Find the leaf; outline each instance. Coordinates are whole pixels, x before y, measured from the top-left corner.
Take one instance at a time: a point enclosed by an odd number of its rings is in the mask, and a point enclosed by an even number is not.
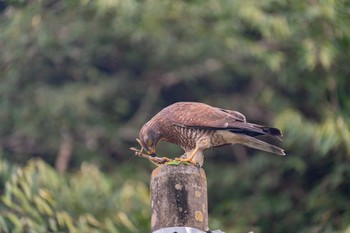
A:
[[[23,232],[23,225],[20,219],[13,213],[7,213],[5,217],[13,224],[14,228],[12,229],[14,233],[15,232]]]
[[[34,202],[39,212],[49,216],[53,216],[54,214],[53,210],[51,208],[46,201],[41,198],[42,197],[36,196],[34,198]]]
[[[191,163],[182,161],[178,161],[174,160],[170,162],[165,163],[168,165],[172,165],[175,166],[183,164],[188,165],[192,164]]]
[[[64,227],[66,226],[70,231],[75,232],[75,228],[73,224],[73,222],[71,218],[68,213],[67,213],[63,211],[58,211],[56,214],[56,216],[57,222],[59,226]]]
[[[0,232],[9,232],[9,228],[6,223],[4,216],[1,215],[4,215],[0,213]]]

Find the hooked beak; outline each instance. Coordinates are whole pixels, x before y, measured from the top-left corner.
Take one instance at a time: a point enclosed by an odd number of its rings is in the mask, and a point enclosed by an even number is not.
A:
[[[156,153],[155,148],[152,148],[148,151],[147,152],[150,156],[155,157],[156,155]]]
[[[141,154],[144,149],[147,153],[149,155],[153,157],[156,157],[156,151],[154,147],[150,148],[148,148],[148,149],[144,147],[140,139],[137,138],[136,141],[140,144],[141,148],[141,152],[140,150]]]

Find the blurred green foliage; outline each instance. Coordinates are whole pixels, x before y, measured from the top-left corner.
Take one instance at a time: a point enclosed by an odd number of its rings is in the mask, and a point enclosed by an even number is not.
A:
[[[350,2],[345,0],[302,1],[251,0],[243,1],[215,0],[198,1],[76,0],[40,0],[34,1],[6,0],[0,2],[0,192],[1,196],[0,221],[1,230],[8,232],[147,232],[149,228],[148,197],[147,184],[151,167],[146,160],[131,158],[130,146],[134,146],[138,131],[142,124],[163,107],[177,101],[198,101],[243,112],[249,121],[279,126],[283,131],[286,139],[280,144],[287,151],[287,157],[282,158],[236,146],[220,148],[210,152],[205,164],[208,178],[210,217],[210,226],[230,232],[313,232],[350,232],[350,67]],[[161,147],[161,153],[179,154],[175,147]]]
[[[109,232],[113,233],[124,232],[149,232],[149,195],[148,188],[143,182],[131,179],[125,179],[116,175],[113,180],[102,173],[96,166],[83,163],[78,171],[68,176],[60,174],[41,160],[32,160],[24,167],[14,169],[5,185],[5,191],[2,196],[0,214],[0,232],[7,232]],[[3,168],[11,166],[5,161],[1,161],[0,166]],[[8,171],[2,171],[1,175],[8,175]]]

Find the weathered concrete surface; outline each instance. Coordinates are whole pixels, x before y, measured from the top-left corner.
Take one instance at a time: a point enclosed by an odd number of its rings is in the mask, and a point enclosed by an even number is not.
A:
[[[151,183],[151,205],[152,213],[151,224],[152,232],[167,227],[192,227],[204,231],[208,231],[208,218],[207,195],[207,182],[204,170],[193,165],[164,165],[157,168],[152,172]]]

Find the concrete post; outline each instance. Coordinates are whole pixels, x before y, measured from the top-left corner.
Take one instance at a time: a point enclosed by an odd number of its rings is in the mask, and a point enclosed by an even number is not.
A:
[[[207,182],[204,170],[193,165],[187,165],[182,164],[178,165],[163,165],[157,168],[152,172],[151,181],[151,208],[152,212],[151,223],[151,228],[152,232],[158,231],[165,228],[181,227],[190,228],[205,232],[208,232],[208,215],[207,192]]]

